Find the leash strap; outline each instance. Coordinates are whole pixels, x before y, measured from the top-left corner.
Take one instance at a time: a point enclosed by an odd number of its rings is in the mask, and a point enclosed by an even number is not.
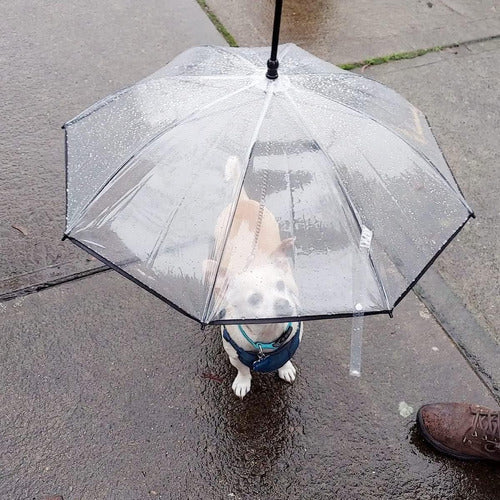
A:
[[[288,337],[293,330],[292,323],[290,322],[282,335],[276,340],[271,343],[256,342],[251,339],[244,330],[241,325],[238,325],[240,332],[249,343],[256,349],[260,352],[264,349],[275,349],[279,347]]]

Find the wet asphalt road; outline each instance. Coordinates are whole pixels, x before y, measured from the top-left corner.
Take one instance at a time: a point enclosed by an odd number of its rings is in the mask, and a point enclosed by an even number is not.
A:
[[[420,404],[441,400],[470,401],[495,406],[495,399],[423,304],[412,293],[398,306],[394,320],[382,317],[366,319],[362,379],[348,377],[350,321],[308,322],[303,343],[295,358],[300,374],[292,387],[270,375],[255,376],[251,394],[241,402],[230,392],[234,372],[224,354],[217,329],[200,330],[197,326],[119,276],[107,272],[0,303],[0,499],[42,499],[58,494],[67,499],[232,498],[313,498],[496,499],[500,490],[500,469],[493,464],[459,462],[436,454],[419,438],[413,419]],[[64,221],[64,193],[62,123],[98,99],[154,71],[181,50],[195,44],[224,42],[194,1],[52,2],[50,6],[21,1],[1,4],[0,57],[7,68],[2,74],[2,156],[0,210],[0,293],[11,294],[30,285],[41,285],[94,268],[98,264],[70,245],[59,241]],[[498,72],[498,40],[451,52],[366,69],[367,74],[394,86],[426,112],[452,165],[481,219],[447,250],[439,270],[485,331],[493,333],[499,324],[490,307],[495,307],[498,271],[496,194],[498,147],[492,134],[499,114],[491,111],[495,97],[494,75]],[[314,31],[321,43],[311,50],[324,58],[331,48],[339,62],[453,41],[498,35],[498,16],[491,1],[483,0],[471,6],[461,1],[433,2],[433,8],[417,0],[397,9],[390,1],[375,10],[371,2],[357,1],[350,14],[339,2],[309,2],[302,12],[294,8],[293,34],[306,49]],[[247,30],[256,44],[263,35],[254,16],[257,2],[246,5],[246,20],[231,12],[239,3],[213,0],[207,3],[231,13],[224,24],[237,38]],[[314,16],[315,9],[332,13],[336,29],[325,21],[312,30],[303,15]],[[414,408],[410,417],[401,416],[398,405],[403,402]],[[453,75],[453,85],[446,88],[446,75]],[[400,30],[402,22],[410,22],[412,30]],[[461,106],[462,119],[453,113]],[[284,24],[285,38],[291,25]]]
[[[395,319],[380,317],[366,319],[363,377],[355,380],[348,375],[350,321],[328,321],[308,323],[295,361],[299,372],[295,384],[289,385],[272,375],[255,376],[251,392],[242,402],[232,394],[231,383],[235,373],[224,353],[217,329],[210,328],[201,333],[200,328],[117,274],[109,272],[2,304],[0,312],[4,327],[0,351],[0,416],[1,422],[0,499],[40,499],[57,494],[66,499],[217,499],[392,498],[413,499],[456,498],[496,499],[500,480],[500,468],[487,463],[464,463],[438,455],[424,444],[415,429],[415,412],[420,405],[431,400],[468,400],[494,405],[492,397],[423,306],[411,295],[398,307]],[[414,409],[407,418],[399,411],[402,401]]]
[[[194,1],[149,0],[139,3],[129,0],[101,2],[94,0],[84,2],[56,0],[47,5],[23,0],[0,3],[0,60],[4,69],[1,74],[1,160],[0,181],[1,185],[0,212],[0,295],[35,285],[40,285],[96,267],[97,263],[61,239],[64,226],[65,197],[64,136],[61,126],[80,112],[107,95],[132,84],[164,65],[177,54],[193,45],[204,43],[221,44],[225,42]]]

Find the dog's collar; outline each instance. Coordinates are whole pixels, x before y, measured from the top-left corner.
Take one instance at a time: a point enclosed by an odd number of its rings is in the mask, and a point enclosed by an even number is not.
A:
[[[285,330],[280,337],[271,343],[257,342],[251,339],[245,331],[241,325],[238,325],[239,331],[247,341],[251,344],[253,348],[262,353],[264,349],[269,349],[274,350],[280,347],[287,339],[291,333],[293,329],[291,321],[289,322]]]
[[[230,336],[226,326],[223,326],[223,337],[235,350],[239,359],[243,364],[257,372],[270,372],[278,370],[292,357],[299,345],[301,337],[301,324],[299,321],[296,332],[292,335],[290,333],[293,329],[290,323],[283,335],[278,339],[281,343],[277,346],[277,341],[274,342],[275,345],[270,352],[263,352],[263,346],[270,344],[252,342],[259,351],[246,351],[237,344],[234,341]],[[257,345],[260,344],[260,349]]]

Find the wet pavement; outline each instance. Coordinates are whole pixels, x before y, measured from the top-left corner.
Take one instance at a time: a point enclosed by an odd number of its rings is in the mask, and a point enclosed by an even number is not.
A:
[[[497,312],[500,306],[500,239],[498,235],[500,204],[497,194],[500,190],[500,177],[496,169],[500,159],[500,148],[496,132],[500,127],[497,83],[499,78],[500,48],[500,8],[495,1],[464,2],[460,0],[397,2],[389,1],[381,3],[358,0],[344,5],[333,0],[302,3],[290,0],[284,2],[280,41],[293,41],[316,55],[336,64],[365,60],[377,56],[456,43],[461,45],[412,59],[365,67],[358,71],[395,89],[426,114],[441,147],[467,199],[478,217],[471,221],[446,250],[416,288],[419,295],[495,393],[500,399],[500,322]],[[241,0],[208,0],[208,4],[239,44],[268,45],[272,23],[274,2],[267,0],[261,5]]]
[[[500,148],[496,131],[500,130],[500,120],[497,83],[500,79],[500,38],[489,41],[464,45],[437,53],[428,54],[415,59],[366,68],[363,74],[394,88],[420,109],[424,110],[431,124],[435,135],[447,159],[460,186],[476,215],[440,257],[435,266],[454,292],[459,295],[467,308],[472,311],[482,327],[500,340],[500,322],[498,316],[500,289],[500,251],[498,225],[500,181],[497,166],[500,162]]]
[[[367,317],[363,375],[359,380],[348,376],[350,320],[306,323],[303,342],[295,358],[299,373],[295,384],[289,385],[271,375],[255,376],[251,392],[242,402],[230,391],[234,372],[223,350],[218,329],[210,328],[203,332],[193,323],[115,273],[107,272],[2,304],[0,311],[4,332],[0,342],[0,377],[3,389],[0,395],[1,444],[0,467],[0,498],[38,499],[57,494],[65,499],[298,498],[460,498],[495,499],[500,481],[500,468],[487,463],[463,463],[433,453],[415,431],[415,411],[425,402],[441,400],[471,400],[492,406],[494,399],[425,308],[412,294],[397,307],[395,318]],[[401,416],[400,406],[404,402],[414,410],[410,417]]]
[[[429,308],[410,293],[396,309],[394,318],[366,318],[362,378],[348,377],[350,320],[307,322],[304,340],[295,358],[300,374],[292,387],[271,375],[255,376],[250,395],[241,402],[230,392],[234,371],[229,364],[216,329],[199,330],[198,326],[111,271],[0,303],[0,499],[31,499],[62,495],[64,499],[231,498],[423,498],[498,499],[500,469],[493,464],[460,462],[432,452],[415,430],[414,415],[420,404],[442,400],[469,401],[494,406],[500,394],[498,294],[498,96],[499,40],[488,40],[412,59],[363,69],[365,74],[395,88],[425,112],[460,184],[478,216],[446,250],[420,284],[419,293]],[[64,222],[63,123],[96,100],[154,71],[183,49],[199,43],[225,43],[194,0],[148,2],[52,2],[50,8],[22,1],[1,6],[0,57],[10,70],[2,74],[2,143],[0,247],[0,296],[11,298],[27,287],[65,281],[97,267],[97,263],[60,238]],[[500,35],[498,6],[492,1],[382,2],[352,1],[348,8],[335,1],[285,2],[282,37],[338,64],[401,51]],[[239,43],[269,44],[271,2],[207,1]],[[409,417],[400,415],[400,402],[414,409]]]
[[[0,221],[0,295],[31,286],[44,284],[99,266],[92,259],[61,240],[64,223],[65,199],[64,138],[61,125],[101,98],[131,84],[153,72],[179,53],[193,45],[204,43],[221,44],[225,42],[194,1],[166,2],[162,0],[132,1],[54,1],[49,4],[21,1],[0,3],[0,59],[5,70],[0,77],[1,140],[0,211],[3,215]]]
[[[411,0],[403,2],[396,0],[373,1],[369,0],[352,0],[348,2],[336,0],[284,0],[283,5],[283,16],[280,38],[281,42],[293,42],[316,55],[335,63],[345,63],[363,60],[393,53],[410,51],[480,39],[499,35],[500,15],[500,6],[496,0]],[[209,6],[235,39],[240,46],[266,46],[270,44],[275,0],[263,0],[256,2],[244,0],[206,0]]]

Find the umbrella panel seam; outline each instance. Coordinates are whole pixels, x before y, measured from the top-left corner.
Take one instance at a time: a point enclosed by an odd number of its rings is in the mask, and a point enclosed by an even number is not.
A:
[[[363,223],[360,216],[343,183],[338,172],[334,161],[322,146],[316,139],[312,139],[317,145],[319,149],[333,168],[337,182],[357,225],[360,234],[359,239],[361,236],[362,228],[364,224]],[[380,297],[387,307],[390,307],[387,295],[383,283],[381,282],[379,274],[371,258],[371,255],[369,251],[369,262],[379,290]],[[293,106],[297,114],[310,137],[315,137],[308,125],[293,98],[288,93],[284,93]]]
[[[371,115],[363,111],[357,109],[349,105],[331,97],[313,91],[313,90],[303,87],[301,87],[300,91],[308,92],[347,108],[360,116],[372,121],[396,136],[426,162],[427,162],[455,195],[460,202],[464,205],[468,212],[472,212],[465,201],[461,193],[456,190],[450,183],[443,174],[429,158],[423,152],[419,150],[409,142],[399,133],[390,126],[383,123]],[[444,162],[450,171],[451,171],[446,161]]]
[[[394,301],[393,309],[398,305],[415,285],[422,277],[425,273],[432,265],[436,260],[459,233],[470,219],[475,217],[472,213],[469,213],[467,217],[455,231],[446,241],[433,256],[408,286],[404,292]]]
[[[248,168],[253,149],[264,120],[264,118],[269,108],[270,102],[274,94],[270,91],[266,96],[261,113],[251,140],[251,145],[248,152],[242,177],[241,184],[238,189],[238,194],[233,208],[228,221],[228,226],[223,239],[223,244],[214,277],[212,286],[206,302],[202,317],[204,321],[207,316],[212,303],[216,284],[220,268],[222,262],[233,223],[238,204],[243,188],[248,170]]]
[[[218,104],[252,87],[254,84],[250,84],[205,106],[178,120],[162,129],[153,137],[148,141],[144,143],[135,150],[128,159],[119,166],[98,189],[95,194],[78,212],[73,215],[71,222],[71,227],[67,227],[67,231],[70,232],[79,222],[88,210],[91,204],[97,200],[106,188],[127,165],[151,146],[160,138],[178,126],[196,117],[200,112],[205,111]],[[67,189],[68,187],[68,178],[67,180]]]

